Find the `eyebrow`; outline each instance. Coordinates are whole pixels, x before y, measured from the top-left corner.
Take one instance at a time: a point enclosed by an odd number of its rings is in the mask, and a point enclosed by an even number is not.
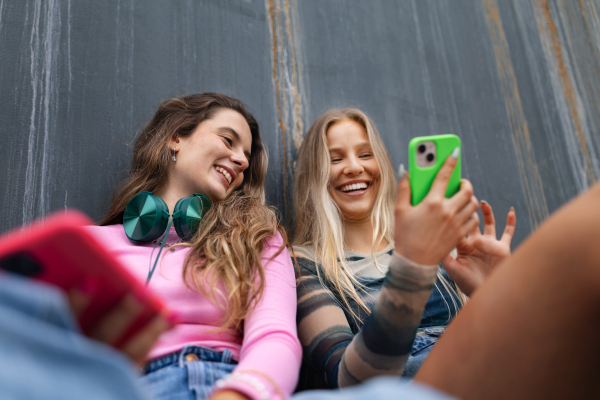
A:
[[[222,132],[224,131],[229,133],[233,135],[235,139],[239,142],[241,142],[241,138],[239,134],[233,129],[229,127],[221,127],[217,128],[217,130]],[[250,152],[244,151],[244,153],[249,161],[250,158]]]

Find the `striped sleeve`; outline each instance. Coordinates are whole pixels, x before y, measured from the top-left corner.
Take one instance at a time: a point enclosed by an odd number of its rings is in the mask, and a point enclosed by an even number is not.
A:
[[[394,252],[389,269],[378,297],[373,311],[357,334],[353,334],[343,309],[330,289],[321,283],[317,275],[315,262],[305,259],[298,259],[300,269],[297,275],[298,310],[297,314],[298,332],[303,348],[303,356],[306,363],[333,388],[349,386],[379,375],[401,375],[412,345],[423,311],[436,279],[437,266],[424,266],[415,264]]]

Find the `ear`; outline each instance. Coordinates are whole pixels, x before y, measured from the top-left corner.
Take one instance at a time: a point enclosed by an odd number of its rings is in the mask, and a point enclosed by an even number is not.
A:
[[[169,142],[168,146],[171,151],[175,151],[175,152],[179,151],[179,144],[180,142],[179,137],[175,136],[169,141]]]

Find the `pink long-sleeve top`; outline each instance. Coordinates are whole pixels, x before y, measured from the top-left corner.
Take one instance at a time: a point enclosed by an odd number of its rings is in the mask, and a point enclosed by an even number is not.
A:
[[[223,310],[196,291],[186,286],[182,277],[183,264],[190,249],[184,247],[164,248],[148,287],[177,315],[180,322],[171,330],[163,333],[149,354],[149,360],[181,349],[187,344],[209,347],[218,351],[229,349],[238,363],[234,371],[237,376],[246,379],[231,379],[221,382],[220,389],[234,389],[254,399],[289,397],[297,382],[302,353],[296,327],[296,287],[293,267],[287,248],[272,259],[283,243],[282,237],[278,234],[265,243],[262,260],[265,271],[265,287],[261,300],[244,322],[242,338],[230,329],[214,332],[224,314]],[[151,265],[158,254],[158,245],[152,254],[154,243],[134,244],[127,238],[122,225],[92,226],[85,228],[99,241],[141,282],[145,282]],[[180,241],[172,227],[166,242],[171,244]]]

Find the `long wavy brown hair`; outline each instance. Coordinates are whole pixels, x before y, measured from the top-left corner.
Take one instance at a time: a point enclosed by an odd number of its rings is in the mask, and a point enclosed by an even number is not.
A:
[[[264,290],[264,266],[261,261],[264,241],[280,232],[285,242],[276,254],[283,250],[287,240],[284,229],[279,225],[275,212],[265,204],[265,194],[263,184],[267,170],[268,159],[260,137],[258,123],[242,102],[222,94],[203,93],[163,101],[152,118],[141,130],[135,143],[129,176],[117,186],[113,194],[112,204],[100,225],[120,224],[127,204],[135,195],[143,191],[154,192],[167,183],[171,153],[168,145],[172,140],[191,135],[202,121],[212,118],[218,110],[231,109],[241,114],[249,125],[252,138],[249,165],[245,171],[242,184],[224,200],[214,204],[204,218],[200,227],[190,242],[180,244],[191,248],[187,256],[183,270],[183,279],[188,286],[193,287],[226,312],[219,329],[232,328],[241,333],[242,323],[260,299]],[[225,294],[217,289],[219,282],[224,285]]]

